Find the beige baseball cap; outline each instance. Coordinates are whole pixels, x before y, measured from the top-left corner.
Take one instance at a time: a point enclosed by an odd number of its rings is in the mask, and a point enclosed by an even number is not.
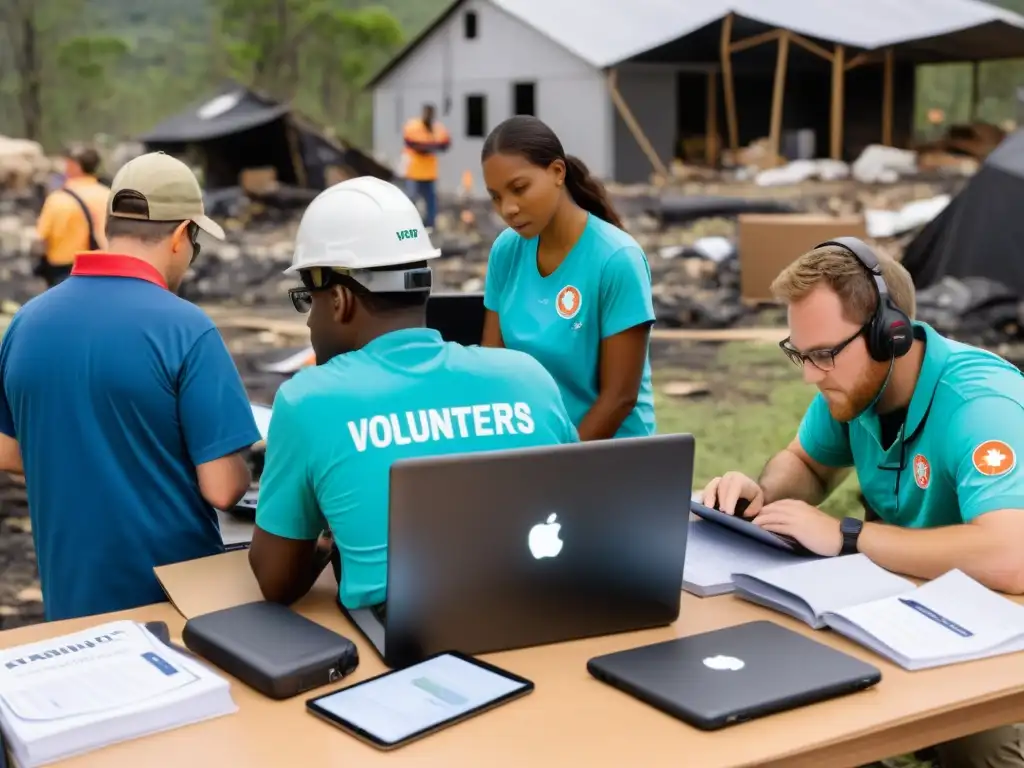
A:
[[[205,215],[202,190],[192,170],[183,162],[163,152],[154,152],[142,155],[131,160],[120,169],[113,179],[108,204],[108,215],[123,218],[133,218],[154,221],[181,221],[190,220],[206,233],[219,240],[225,240],[225,233],[221,226]],[[112,205],[116,194],[130,190],[146,199],[148,206],[148,216],[129,215],[112,211]]]

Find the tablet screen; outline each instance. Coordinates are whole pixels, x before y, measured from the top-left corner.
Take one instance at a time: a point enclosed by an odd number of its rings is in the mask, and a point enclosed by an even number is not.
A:
[[[392,745],[532,688],[532,684],[528,681],[507,675],[452,654],[442,654],[401,670],[394,671],[313,700],[309,705],[339,724],[361,733],[384,745]]]

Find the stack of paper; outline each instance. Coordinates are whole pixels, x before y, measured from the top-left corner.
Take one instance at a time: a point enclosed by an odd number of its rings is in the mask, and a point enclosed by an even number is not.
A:
[[[88,630],[0,652],[0,724],[16,763],[23,768],[33,768],[126,740],[236,712],[228,681],[198,662],[163,644],[142,626],[127,620],[99,625]]]
[[[684,562],[683,589],[700,597],[706,597],[728,593],[733,590],[732,574],[737,571],[750,572],[816,559],[812,556],[801,556],[767,545],[717,524],[696,518],[690,521]]]

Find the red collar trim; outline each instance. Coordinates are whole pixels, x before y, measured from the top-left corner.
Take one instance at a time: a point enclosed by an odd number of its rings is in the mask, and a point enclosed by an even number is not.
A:
[[[90,252],[79,254],[76,258],[71,272],[71,276],[88,276],[121,277],[140,279],[157,285],[168,290],[166,281],[156,268],[143,260],[130,256],[110,253]]]

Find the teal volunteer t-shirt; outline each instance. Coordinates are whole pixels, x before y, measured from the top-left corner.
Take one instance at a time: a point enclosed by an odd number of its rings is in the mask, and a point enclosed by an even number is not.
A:
[[[342,578],[338,597],[346,608],[353,609],[383,603],[386,596],[389,468],[398,459],[577,442],[578,438],[552,377],[529,355],[509,350],[468,347],[444,342],[437,331],[427,329],[409,329],[388,333],[355,352],[338,356],[323,365],[305,369],[280,387],[274,400],[255,524],[267,532],[284,538],[312,540],[329,526],[341,556]]]
[[[551,275],[542,277],[537,266],[538,238],[524,239],[511,229],[505,230],[492,244],[487,267],[484,301],[486,308],[498,314],[505,347],[525,351],[541,363],[556,380],[572,422],[578,426],[599,395],[599,356],[601,340],[655,319],[650,268],[643,250],[629,234],[591,214],[585,230],[570,253]],[[615,437],[652,435],[656,430],[649,350],[636,405],[622,424]]]
[[[1024,377],[1016,367],[991,352],[944,338],[925,323],[916,322],[914,336],[925,341],[926,348],[920,376],[907,411],[902,451],[899,437],[887,450],[881,446],[879,418],[872,410],[854,419],[847,429],[832,418],[820,393],[812,402],[799,427],[798,440],[811,458],[829,467],[855,467],[862,491],[870,507],[887,523],[913,528],[927,528],[969,522],[987,512],[1008,508],[1024,510],[1024,476],[1018,462],[1024,445]]]

